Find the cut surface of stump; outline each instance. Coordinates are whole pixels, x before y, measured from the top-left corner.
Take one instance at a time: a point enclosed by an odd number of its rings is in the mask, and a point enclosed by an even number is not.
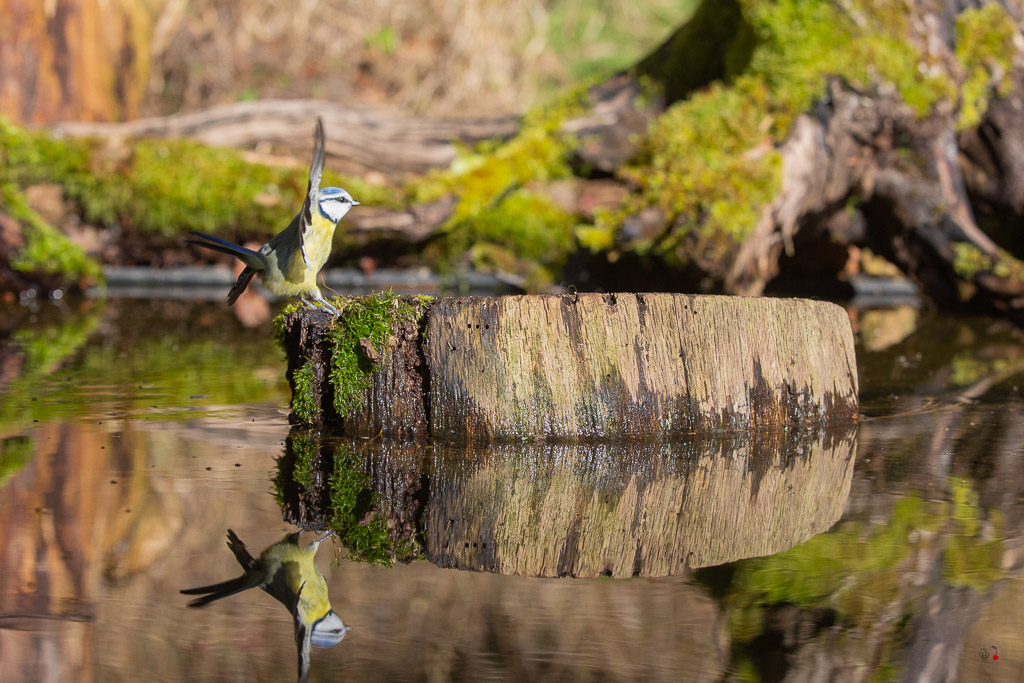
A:
[[[804,300],[670,294],[575,294],[569,295],[441,298],[428,303],[421,299],[394,324],[395,334],[383,340],[349,339],[368,372],[366,384],[354,399],[355,413],[346,415],[331,373],[320,368],[334,366],[339,326],[346,326],[345,310],[337,320],[320,311],[296,311],[285,316],[282,328],[293,392],[293,422],[307,423],[334,434],[455,441],[656,439],[724,431],[820,426],[856,421],[858,389],[853,337],[846,311],[832,303]],[[303,385],[304,375],[318,380]]]

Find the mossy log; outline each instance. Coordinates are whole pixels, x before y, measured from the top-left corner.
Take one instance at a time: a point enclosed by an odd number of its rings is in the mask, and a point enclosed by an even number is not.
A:
[[[669,294],[578,294],[574,295],[444,298],[432,302],[386,294],[341,302],[342,314],[336,319],[321,311],[293,310],[280,318],[281,340],[288,356],[294,421],[337,435],[435,439],[440,441],[597,440],[667,438],[712,432],[841,424],[857,420],[858,390],[852,331],[845,312],[834,304],[796,299],[775,299]],[[370,314],[381,316],[378,328],[366,320]],[[359,336],[372,328],[376,337]],[[394,333],[380,334],[390,324]]]

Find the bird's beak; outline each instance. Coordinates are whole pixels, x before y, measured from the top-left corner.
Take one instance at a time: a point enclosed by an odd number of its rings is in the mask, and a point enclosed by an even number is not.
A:
[[[353,200],[352,201],[352,206],[356,206],[360,205],[360,202]]]

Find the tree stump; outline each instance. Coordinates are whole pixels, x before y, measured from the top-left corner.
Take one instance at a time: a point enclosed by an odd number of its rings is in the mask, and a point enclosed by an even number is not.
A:
[[[805,300],[666,294],[605,294],[448,298],[432,301],[385,294],[345,302],[339,319],[307,309],[284,314],[280,327],[293,392],[292,421],[338,435],[463,442],[527,440],[595,441],[668,438],[725,431],[819,426],[854,422],[857,416],[858,392],[853,336],[846,313],[835,304]],[[400,319],[379,321],[397,331],[385,340],[345,336],[347,325],[370,329],[365,319],[350,317],[347,311],[377,309]],[[336,386],[331,381],[336,353],[356,354],[367,374],[365,382]]]

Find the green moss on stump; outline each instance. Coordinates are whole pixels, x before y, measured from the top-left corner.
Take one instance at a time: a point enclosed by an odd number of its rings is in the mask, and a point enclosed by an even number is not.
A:
[[[341,313],[328,333],[332,347],[330,368],[328,379],[334,391],[334,409],[342,417],[363,407],[365,400],[365,393],[372,381],[372,373],[378,365],[369,357],[367,344],[378,353],[384,351],[396,327],[405,322],[418,320],[433,297],[421,297],[418,305],[410,304],[392,291],[350,299],[338,298],[333,302]]]
[[[337,297],[332,302],[339,312],[326,326],[324,337],[329,346],[327,376],[334,395],[333,407],[339,418],[343,418],[363,408],[374,372],[381,367],[381,361],[395,331],[408,322],[418,323],[433,300],[430,296],[403,297],[391,291],[371,295],[351,298]],[[292,378],[292,412],[305,424],[317,423],[321,411],[315,385],[316,368],[312,358],[306,357],[297,367]],[[287,352],[285,341],[287,319],[301,307],[290,304],[273,321],[274,336],[281,348]]]
[[[379,516],[380,498],[373,489],[370,477],[365,473],[362,457],[343,443],[334,450],[333,467],[329,480],[331,507],[330,527],[336,531],[341,542],[347,550],[350,558],[374,564],[389,566],[396,560],[406,562],[417,559],[418,551],[412,539],[397,539],[390,529],[385,519]],[[370,519],[366,519],[368,513],[372,513]]]
[[[25,244],[14,253],[7,255],[12,268],[27,275],[57,276],[63,279],[75,282],[88,281],[103,281],[99,264],[57,229],[51,226],[31,208],[26,198],[12,183],[0,183],[0,209],[18,222],[22,229],[22,234]]]

